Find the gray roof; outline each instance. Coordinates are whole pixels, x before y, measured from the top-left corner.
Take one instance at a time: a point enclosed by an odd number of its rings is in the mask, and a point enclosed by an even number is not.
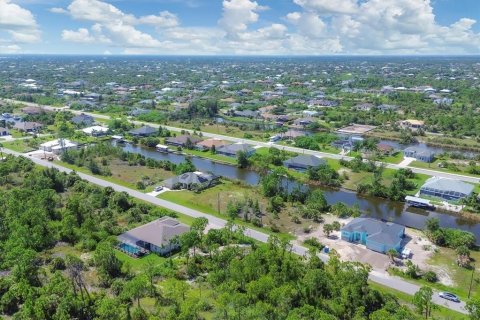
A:
[[[80,114],[72,118],[71,121],[77,124],[84,123],[90,123],[94,121],[94,119],[92,116],[84,114]]]
[[[353,232],[358,232],[367,233],[368,239],[373,241],[388,245],[396,245],[402,239],[398,236],[405,227],[401,225],[389,222],[382,222],[382,221],[370,218],[355,218],[342,229],[342,231]]]
[[[136,129],[130,131],[130,134],[137,135],[148,135],[156,133],[158,130],[152,127],[148,126],[143,126],[143,127]]]
[[[222,153],[236,154],[241,151],[249,153],[254,151],[255,149],[250,146],[251,145],[241,143],[239,144],[233,144],[222,146],[217,148],[216,151]]]
[[[287,166],[292,166],[311,167],[318,167],[327,163],[326,162],[325,160],[313,155],[300,155],[295,157],[294,157],[284,161],[284,165]]]
[[[202,173],[188,172],[183,174],[163,181],[163,185],[166,187],[172,189],[175,184],[179,183],[187,185],[198,184],[210,183],[212,181],[218,178],[218,177],[212,174],[206,173]]]
[[[185,145],[189,139],[191,143],[195,144],[201,141],[199,138],[188,135],[180,135],[182,136],[173,137],[169,137],[165,139],[166,143],[175,144],[180,144]]]
[[[474,185],[458,180],[439,177],[430,177],[421,188],[422,190],[429,191],[427,190],[447,193],[445,192],[452,193],[459,193],[467,196],[471,194],[475,188]]]
[[[117,240],[127,243],[135,244],[139,241],[143,241],[154,245],[160,247],[168,245],[173,238],[189,231],[189,227],[173,218],[169,217],[163,217],[128,231],[119,236]]]

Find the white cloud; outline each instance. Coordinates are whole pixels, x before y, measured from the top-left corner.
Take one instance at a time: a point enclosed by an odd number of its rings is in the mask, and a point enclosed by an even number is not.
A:
[[[59,14],[66,14],[67,12],[68,11],[63,8],[57,7],[53,7],[49,9],[49,12]]]
[[[92,43],[96,40],[94,36],[90,35],[90,33],[88,29],[84,28],[80,28],[76,31],[72,30],[63,30],[61,35],[62,39],[62,40],[81,43]]]
[[[219,21],[219,25],[225,30],[230,37],[234,38],[238,36],[240,32],[247,31],[248,25],[258,21],[259,16],[258,12],[268,8],[259,5],[256,1],[246,0],[223,0],[223,12],[222,17]]]
[[[355,13],[358,9],[357,0],[298,0],[294,0],[294,3],[306,9],[315,11],[321,14],[330,14],[335,13],[350,14]]]
[[[179,21],[177,16],[167,11],[162,11],[158,16],[152,15],[143,16],[141,17],[137,20],[139,24],[145,24],[154,25],[154,26],[163,28],[168,27],[175,27],[179,25]]]
[[[18,53],[22,50],[21,49],[18,45],[14,44],[9,44],[11,45],[0,45],[0,53],[3,54],[7,54]]]
[[[31,12],[17,4],[13,3],[9,0],[0,0],[0,32],[4,31],[10,34],[10,39],[6,40],[5,45],[0,46],[0,52],[9,53],[17,52],[21,50],[19,44],[26,43],[31,43],[39,41],[41,37],[41,33],[38,27],[36,20]]]
[[[223,0],[221,16],[216,26],[182,26],[179,18],[176,14],[166,11],[161,11],[156,14],[137,16],[121,10],[108,2],[99,0],[73,0],[66,9],[56,8],[49,9],[55,13],[65,13],[78,21],[84,21],[87,25],[77,30],[63,30],[62,40],[83,43],[98,43],[120,48],[126,53],[158,53],[187,54],[231,53],[254,54],[369,54],[388,53],[392,54],[415,53],[480,53],[480,34],[472,30],[476,20],[463,18],[450,25],[441,25],[437,22],[430,0],[290,0],[299,6],[297,10],[277,19],[269,17],[270,21],[262,20],[262,12],[268,8],[260,4],[258,0]],[[36,36],[29,38],[26,33],[10,29],[11,36],[19,41],[31,41]],[[0,0],[0,4],[11,3]]]

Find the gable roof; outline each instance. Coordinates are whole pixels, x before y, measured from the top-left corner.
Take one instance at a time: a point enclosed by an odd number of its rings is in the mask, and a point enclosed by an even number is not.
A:
[[[180,136],[174,137],[170,137],[166,138],[166,142],[169,143],[182,144],[186,144],[189,139],[193,144],[195,144],[200,141],[201,141],[201,139],[188,135],[182,135]]]
[[[159,247],[162,247],[169,244],[173,238],[189,231],[189,227],[173,218],[169,217],[163,217],[128,231],[119,236],[117,240],[124,242],[136,244],[136,242],[141,241],[149,243]]]

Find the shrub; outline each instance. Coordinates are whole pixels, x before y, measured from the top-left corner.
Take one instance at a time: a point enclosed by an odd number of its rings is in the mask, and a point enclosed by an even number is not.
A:
[[[428,271],[423,274],[422,278],[429,282],[433,283],[438,281],[438,278],[436,273],[432,271]]]
[[[304,244],[314,247],[320,250],[321,250],[326,246],[324,245],[317,240],[319,239],[312,237],[311,237],[304,240]]]

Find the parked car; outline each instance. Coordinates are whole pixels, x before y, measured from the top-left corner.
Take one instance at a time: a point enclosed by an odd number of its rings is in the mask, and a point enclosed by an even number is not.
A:
[[[154,191],[157,192],[159,192],[163,190],[163,187],[162,186],[159,186],[155,187]]]
[[[460,299],[454,294],[447,292],[440,292],[439,295],[441,298],[455,302],[460,302]]]

